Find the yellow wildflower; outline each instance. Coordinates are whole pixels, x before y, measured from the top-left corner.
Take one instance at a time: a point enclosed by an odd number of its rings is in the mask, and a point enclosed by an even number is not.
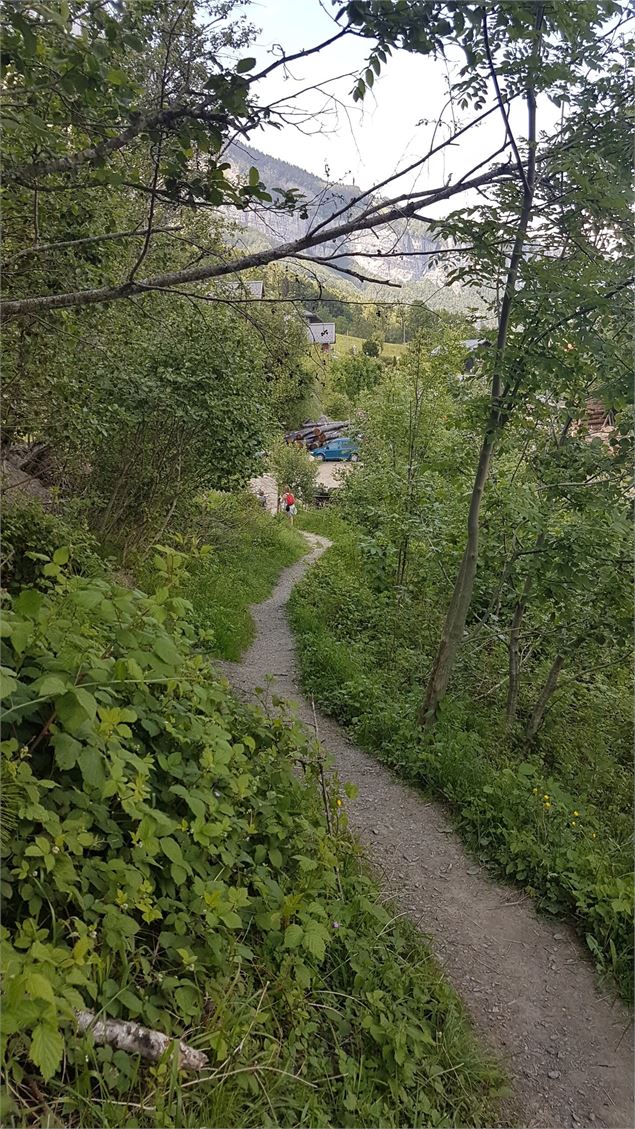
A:
[[[549,809],[552,806],[550,802],[548,801],[543,804],[545,809]]]
[[[337,801],[337,806],[340,807],[342,806],[342,800],[338,798]]]
[[[573,813],[574,818],[579,816],[579,813],[576,809]]]
[[[597,837],[595,832],[592,833],[592,838],[595,839],[597,838],[595,837]]]
[[[549,796],[548,794],[544,794],[543,796],[543,800],[545,801],[549,801]]]
[[[575,820],[572,820],[571,822],[571,826],[574,827],[577,825]]]
[[[532,790],[533,794],[536,795],[538,794],[538,788],[534,787]]]

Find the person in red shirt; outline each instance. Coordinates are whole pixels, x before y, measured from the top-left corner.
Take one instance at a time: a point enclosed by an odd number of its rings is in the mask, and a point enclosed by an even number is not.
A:
[[[284,511],[289,518],[291,524],[293,525],[293,520],[297,511],[296,508],[295,499],[293,494],[287,486],[284,491],[281,498],[280,503]]]

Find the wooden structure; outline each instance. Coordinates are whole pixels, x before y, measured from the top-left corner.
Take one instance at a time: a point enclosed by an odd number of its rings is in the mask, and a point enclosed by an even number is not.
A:
[[[299,429],[286,433],[284,438],[287,444],[297,443],[311,450],[323,445],[331,439],[341,437],[349,426],[349,421],[333,421],[321,416],[317,421],[305,421]]]

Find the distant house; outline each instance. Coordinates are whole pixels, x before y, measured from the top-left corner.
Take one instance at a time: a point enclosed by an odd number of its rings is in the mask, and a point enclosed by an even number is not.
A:
[[[265,297],[264,281],[247,279],[239,277],[227,280],[223,278],[216,283],[212,288],[214,292],[220,283],[222,290],[236,296],[237,300],[261,300]]]
[[[264,299],[264,281],[260,280],[245,280],[244,286],[245,285],[254,299]]]
[[[608,439],[608,436],[613,429],[615,424],[615,412],[611,409],[607,409],[599,400],[589,399],[586,405],[586,425],[590,436],[599,436],[604,439]]]
[[[311,343],[322,346],[324,351],[329,351],[330,347],[335,343],[336,337],[335,322],[323,322],[317,315],[310,311],[306,310],[301,312],[306,324],[307,339]]]
[[[480,348],[488,347],[491,343],[486,339],[468,339],[460,341],[466,352],[463,367],[463,374],[459,376],[459,380],[463,380],[465,376],[473,371],[477,360],[475,353]],[[442,351],[442,346],[437,346],[431,353],[433,356],[438,354]]]

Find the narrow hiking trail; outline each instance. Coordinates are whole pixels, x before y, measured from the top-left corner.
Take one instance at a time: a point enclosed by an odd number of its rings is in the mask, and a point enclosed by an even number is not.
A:
[[[528,1129],[626,1129],[634,1124],[631,1014],[607,989],[602,991],[590,961],[570,926],[538,917],[529,898],[511,886],[498,885],[464,849],[443,807],[398,779],[389,769],[354,745],[336,723],[317,712],[318,734],[342,781],[354,782],[358,790],[355,800],[346,802],[350,826],[366,847],[386,894],[430,939],[437,958],[465,1004],[482,1039],[503,1061],[513,1086],[513,1120]],[[270,599],[252,609],[258,635],[240,664],[222,663],[224,671],[238,692],[248,697],[272,674],[271,691],[297,704],[297,715],[313,729],[313,705],[302,696],[292,634],[287,621],[286,604],[294,586],[330,543],[317,535],[304,534],[313,548],[303,559],[284,571]]]

